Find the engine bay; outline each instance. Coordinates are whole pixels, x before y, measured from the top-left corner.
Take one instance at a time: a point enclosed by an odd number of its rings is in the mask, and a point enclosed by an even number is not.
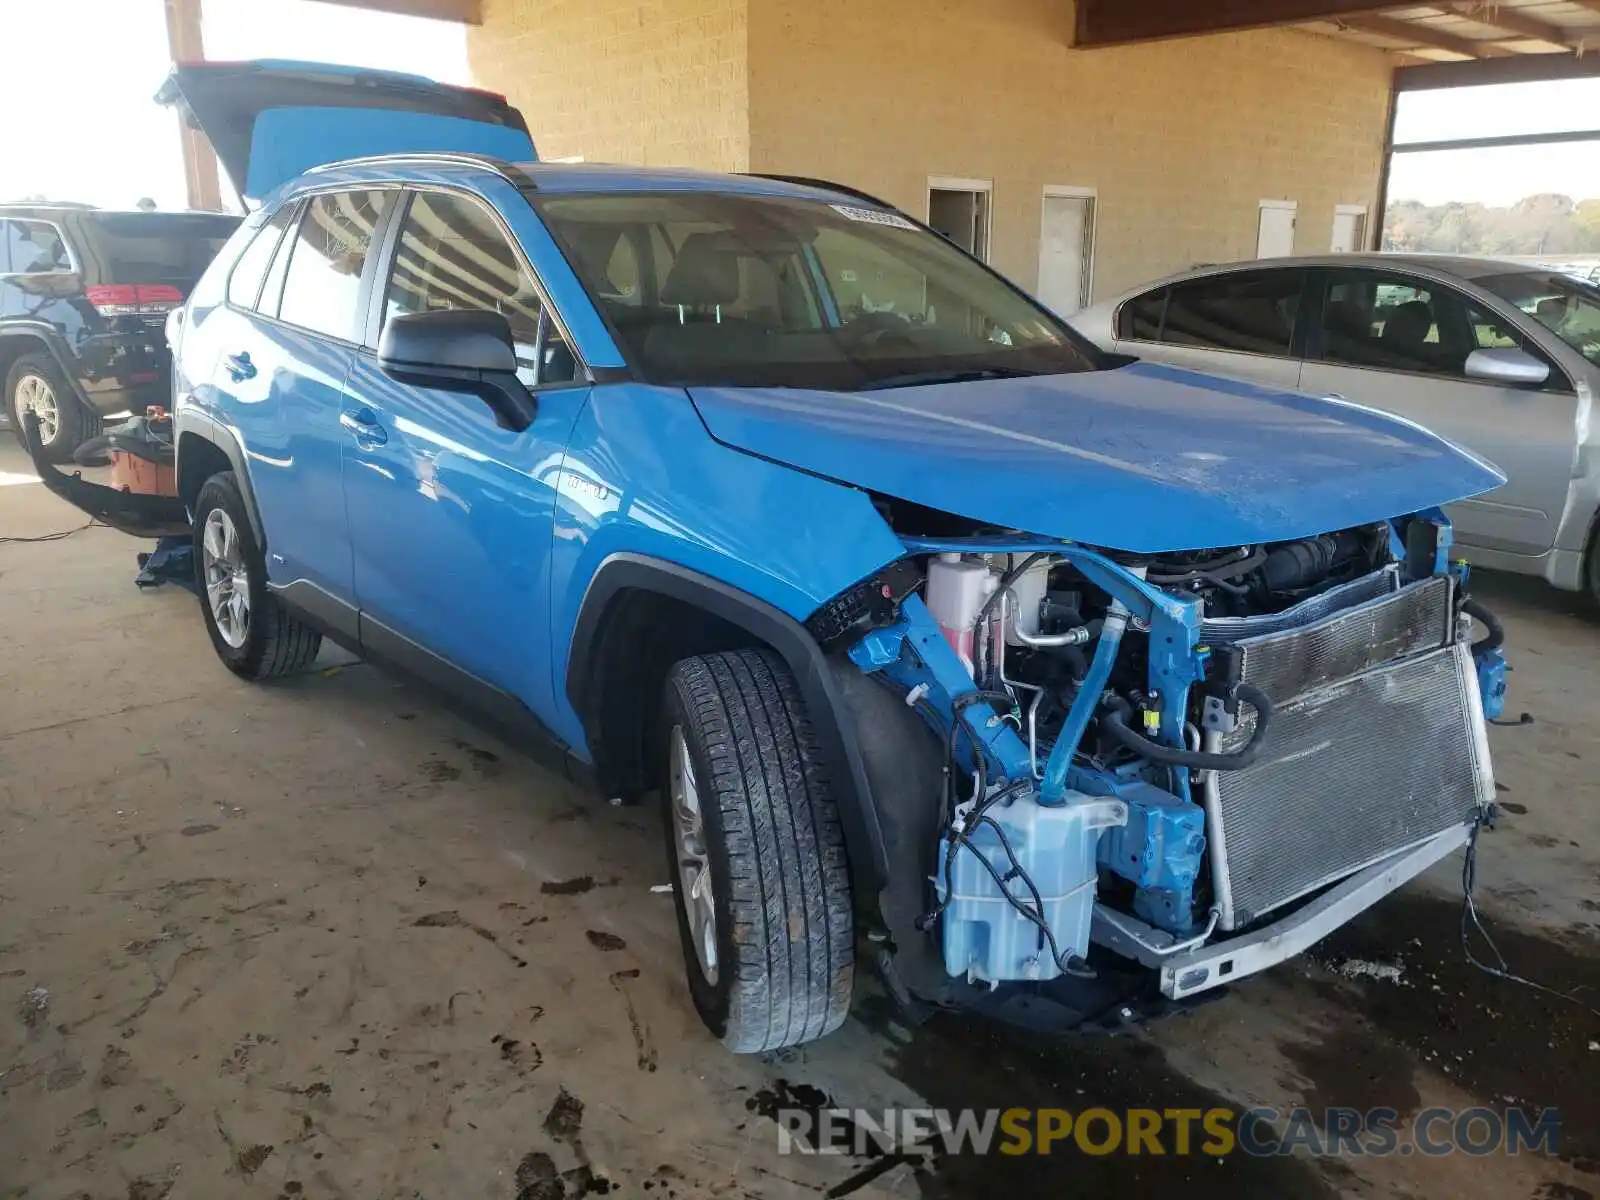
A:
[[[918,931],[935,939],[947,975],[985,986],[1095,973],[1087,959],[1092,941],[1154,962],[1252,928],[1386,857],[1473,819],[1493,798],[1481,728],[1503,696],[1504,661],[1495,638],[1467,647],[1463,569],[1448,562],[1449,524],[1437,512],[1281,543],[1139,557],[1032,539],[901,533],[910,555],[819,611],[810,624],[823,644],[844,647],[856,667],[891,688],[938,736],[943,756],[938,824]],[[1398,786],[1416,791],[1438,776],[1438,801],[1408,824],[1396,821],[1381,762],[1338,735],[1341,723],[1355,732],[1381,722],[1402,738],[1436,742],[1462,766],[1442,773],[1426,752]],[[1353,765],[1346,813],[1336,780]],[[1310,823],[1307,829],[1284,828],[1287,813]]]

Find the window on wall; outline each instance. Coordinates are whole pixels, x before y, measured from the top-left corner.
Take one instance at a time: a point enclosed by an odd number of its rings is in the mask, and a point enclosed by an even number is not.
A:
[[[345,340],[357,340],[357,319],[361,280],[377,224],[397,195],[389,191],[353,191],[316,195],[307,206],[290,256],[279,312],[280,319],[313,332]]]

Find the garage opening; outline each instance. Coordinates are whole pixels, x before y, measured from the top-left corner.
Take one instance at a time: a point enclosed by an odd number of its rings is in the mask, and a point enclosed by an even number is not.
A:
[[[1401,90],[1397,97],[1383,233],[1383,249],[1408,252],[1484,255],[1534,262],[1584,278],[1600,278],[1600,97],[1600,79],[1586,78]]]
[[[931,228],[981,260],[988,261],[992,183],[988,181],[934,177],[929,182],[928,223]]]

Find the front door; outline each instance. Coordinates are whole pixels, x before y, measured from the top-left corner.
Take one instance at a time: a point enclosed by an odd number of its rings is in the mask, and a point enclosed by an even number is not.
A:
[[[1403,416],[1485,457],[1507,476],[1507,484],[1491,494],[1451,506],[1450,514],[1462,543],[1515,554],[1536,555],[1551,549],[1565,505],[1576,452],[1576,398],[1563,373],[1556,369],[1544,388],[1511,387],[1466,377],[1465,360],[1474,349],[1523,344],[1510,323],[1492,316],[1472,299],[1444,284],[1381,269],[1326,271],[1321,288],[1320,317],[1311,333],[1301,384],[1303,390],[1343,398]]]
[[[542,301],[534,281],[495,214],[479,200],[452,193],[419,192],[404,217],[383,299],[383,319],[404,313],[470,308],[493,308],[507,315],[525,361],[522,377],[535,391],[538,408],[533,425],[518,433],[500,427],[488,405],[473,395],[400,384],[382,373],[370,348],[358,351],[343,401],[345,502],[350,515],[356,590],[362,613],[363,639],[420,649],[470,678],[516,697],[542,717],[549,715],[551,699],[548,628],[549,562],[557,478],[570,431],[588,396],[588,387]]]
[[[1092,252],[1094,197],[1086,194],[1051,193],[1047,191],[1043,198],[1041,222],[1038,300],[1064,319],[1088,304]]]

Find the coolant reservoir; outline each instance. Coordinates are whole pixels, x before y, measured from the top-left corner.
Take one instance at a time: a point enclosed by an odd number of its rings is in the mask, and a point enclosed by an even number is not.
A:
[[[941,900],[949,900],[942,918],[941,940],[945,967],[950,975],[993,985],[1004,982],[1054,979],[1062,973],[1035,924],[1006,899],[995,879],[997,873],[1020,904],[1033,908],[1033,900],[994,828],[981,823],[958,851],[951,868],[948,898],[942,870],[949,837],[940,842],[936,883]],[[1081,957],[1087,954],[1097,882],[1097,847],[1104,828],[1127,824],[1128,807],[1119,800],[1068,792],[1065,805],[1044,806],[1027,796],[993,809],[987,815],[1004,830],[1019,866],[1038,891],[1045,915],[1061,955]],[[993,874],[977,859],[980,855],[994,867]]]
[[[974,627],[985,603],[997,585],[997,580],[984,561],[964,559],[959,553],[940,554],[928,567],[926,592],[926,606],[948,641],[970,671],[973,667]]]

